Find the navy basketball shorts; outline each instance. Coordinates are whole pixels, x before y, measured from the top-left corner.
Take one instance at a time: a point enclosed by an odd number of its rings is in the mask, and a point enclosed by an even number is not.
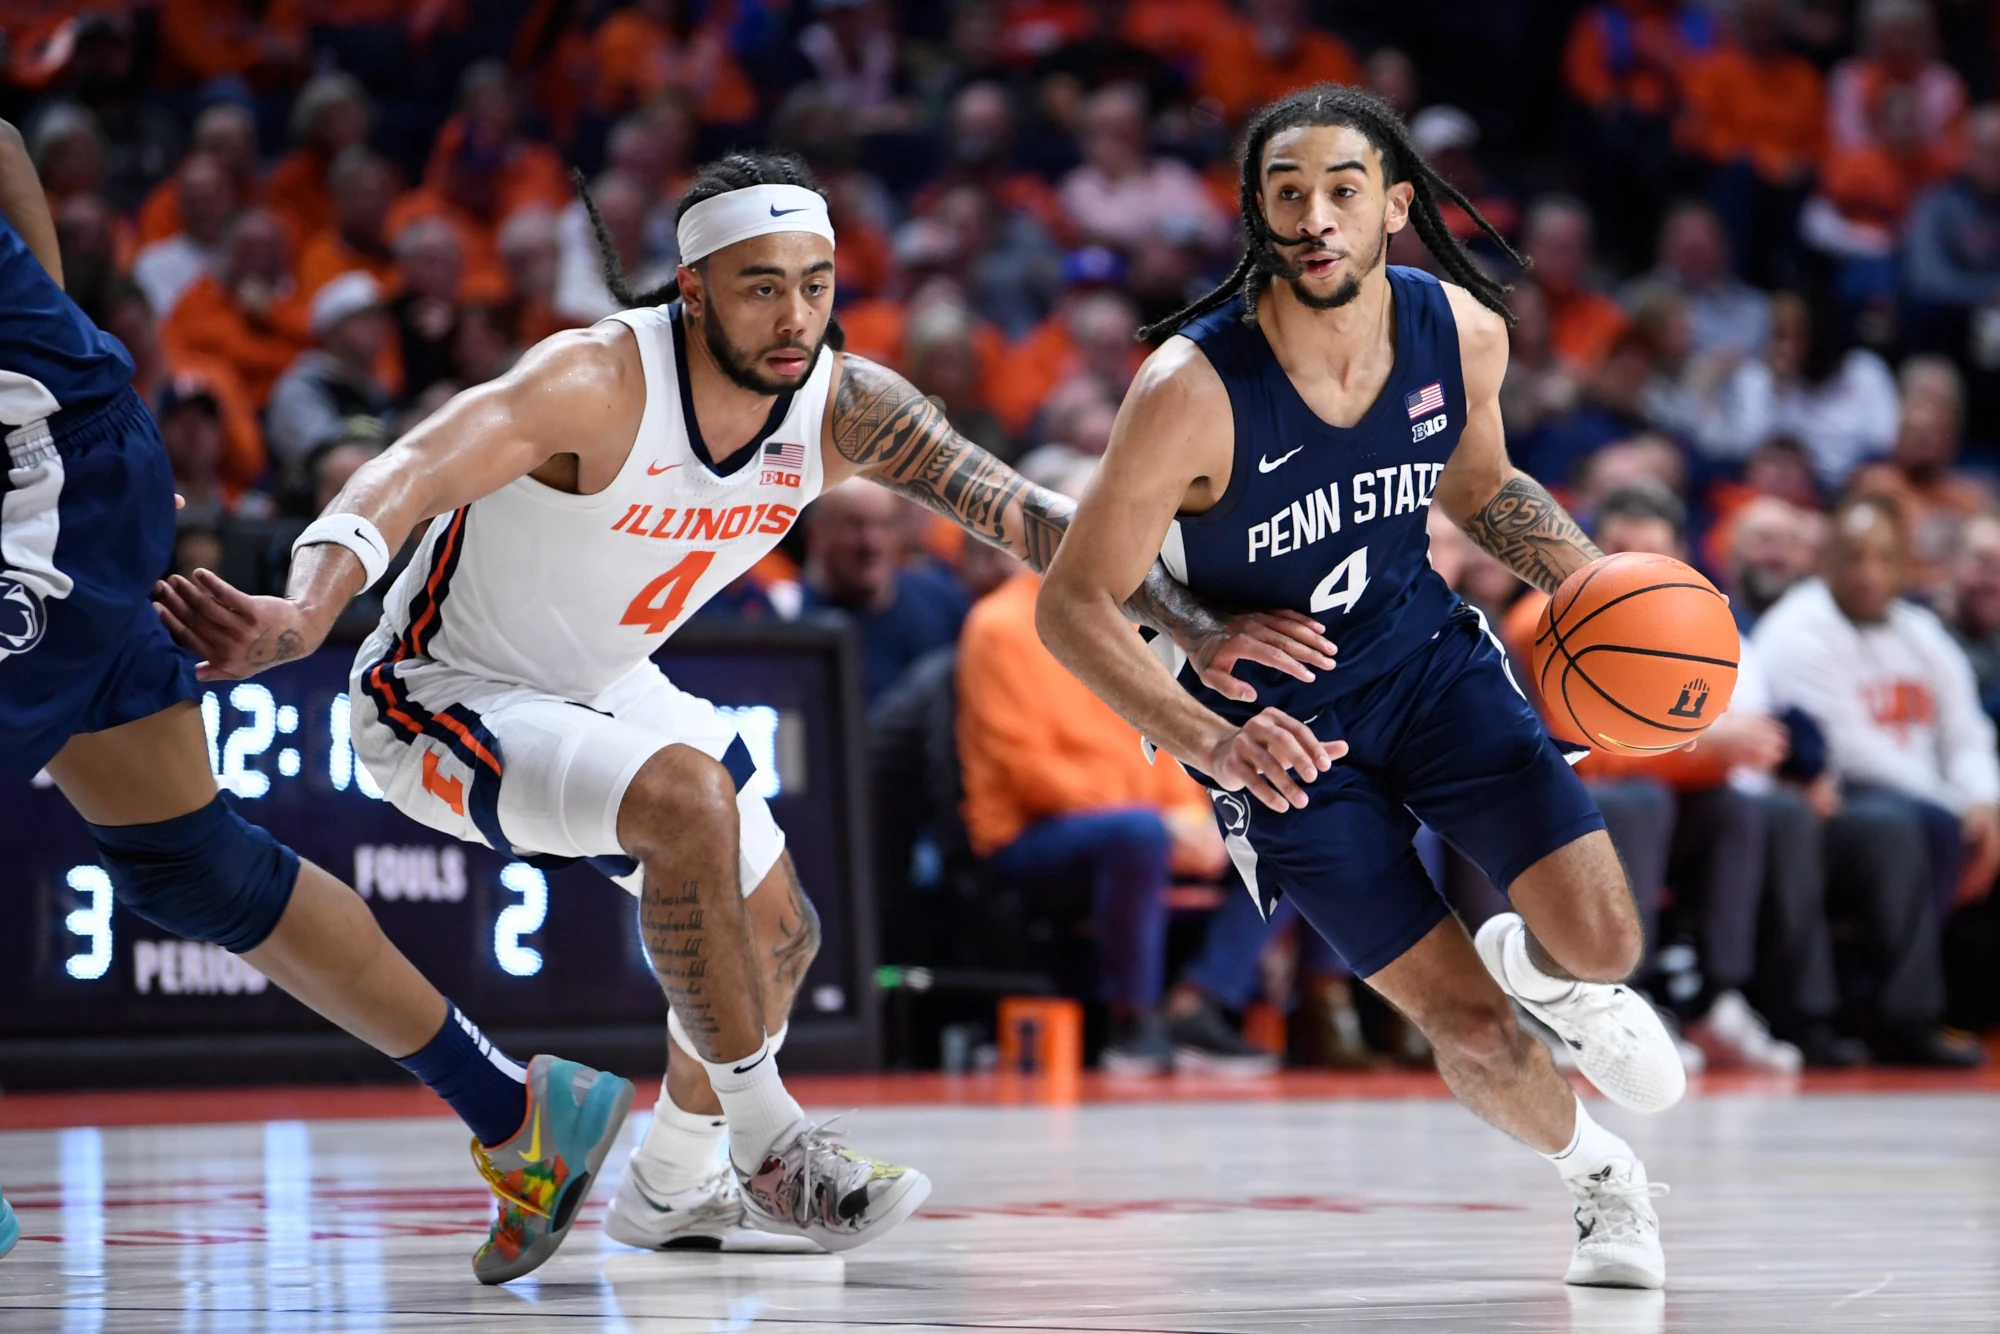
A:
[[[1605,824],[1590,795],[1511,678],[1506,658],[1476,612],[1463,605],[1432,641],[1381,679],[1361,688],[1309,724],[1322,740],[1346,740],[1348,754],[1306,787],[1310,804],[1302,810],[1272,811],[1243,792],[1210,791],[1232,860],[1263,907],[1287,896],[1358,976],[1367,977],[1401,956],[1450,913],[1419,860],[1412,842],[1421,821],[1475,863],[1503,890],[1536,861]]]
[[[7,470],[0,492],[0,766],[32,776],[73,736],[136,721],[195,696],[194,657],[174,643],[151,606],[151,587],[171,566],[175,535],[172,471],[154,419],[136,394],[126,387],[99,405],[16,427],[4,426]]]

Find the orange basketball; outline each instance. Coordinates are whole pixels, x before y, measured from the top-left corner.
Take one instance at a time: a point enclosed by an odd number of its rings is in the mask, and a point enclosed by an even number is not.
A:
[[[1669,556],[1632,552],[1605,557],[1567,577],[1541,615],[1533,648],[1533,669],[1555,734],[1609,751],[1644,754],[1667,752],[1697,738],[1728,706],[1737,677],[1740,643],[1726,600],[1700,572]]]

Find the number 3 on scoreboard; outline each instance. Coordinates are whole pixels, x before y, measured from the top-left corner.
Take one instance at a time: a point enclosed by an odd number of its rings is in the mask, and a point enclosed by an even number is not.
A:
[[[1345,613],[1360,600],[1368,583],[1367,547],[1356,549],[1329,572],[1313,591],[1309,607],[1310,612],[1338,611]]]
[[[673,567],[646,585],[632,600],[620,621],[620,625],[641,625],[650,634],[664,634],[678,619],[694,586],[712,563],[715,552],[696,551],[690,553]]]

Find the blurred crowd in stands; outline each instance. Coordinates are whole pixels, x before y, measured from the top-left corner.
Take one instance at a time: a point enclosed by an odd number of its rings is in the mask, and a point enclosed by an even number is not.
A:
[[[460,389],[501,376],[528,345],[614,308],[569,170],[584,172],[635,291],[672,276],[675,197],[699,161],[738,144],[798,152],[827,191],[839,237],[838,310],[849,348],[905,371],[968,436],[1052,489],[1080,492],[1146,349],[1133,335],[1229,270],[1241,243],[1236,131],[1259,103],[1314,81],[1364,84],[1407,117],[1417,144],[1533,262],[1513,273],[1461,212],[1447,220],[1513,288],[1512,359],[1501,400],[1514,459],[1559,493],[1605,548],[1680,554],[1725,587],[1744,632],[1745,670],[1732,707],[1691,753],[1584,761],[1643,906],[1652,947],[1640,981],[1684,1027],[1690,1059],[1782,1070],[1871,1059],[1965,1065],[1981,1051],[1960,1031],[2000,1021],[2000,921],[1988,898],[2000,857],[2000,295],[2000,8],[1973,0],[567,0],[0,0],[0,111],[22,128],[55,211],[71,294],[131,350],[187,499],[177,560],[278,592],[290,537],[359,467]],[[972,975],[1023,968],[1100,1002],[1105,1063],[1120,1068],[1268,1069],[1285,1034],[1239,1018],[1289,1010],[1292,1057],[1343,1065],[1422,1059],[1421,1044],[1284,908],[1267,924],[1232,881],[1205,795],[1061,671],[1033,634],[1034,577],[887,492],[857,484],[819,500],[788,544],[703,614],[748,619],[844,618],[859,629],[871,715],[884,956]],[[1518,649],[1541,600],[1434,514],[1434,562]],[[1476,870],[1428,835],[1419,851],[1469,922],[1499,903]],[[1427,265],[1421,240],[1405,229],[1391,261]]]

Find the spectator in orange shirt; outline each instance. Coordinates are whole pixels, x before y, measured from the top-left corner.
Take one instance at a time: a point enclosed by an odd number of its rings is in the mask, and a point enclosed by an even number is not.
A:
[[[368,272],[384,291],[393,292],[397,274],[394,252],[386,231],[387,217],[395,196],[396,174],[392,164],[363,145],[353,145],[336,159],[327,177],[331,200],[332,226],[311,237],[304,246],[296,270],[301,297],[309,299],[337,275],[356,270]]]
[[[264,195],[260,178],[255,119],[240,103],[224,101],[209,106],[196,118],[190,151],[212,157],[223,167],[234,195],[234,208],[247,208],[262,202]],[[169,177],[148,196],[139,213],[139,242],[143,245],[170,238],[184,229],[178,192],[179,177]]]
[[[457,174],[469,158],[478,160],[493,179],[484,188],[492,197],[491,209],[473,209],[476,214],[496,213],[495,222],[518,208],[534,203],[558,209],[569,201],[571,190],[567,172],[556,152],[527,138],[521,130],[519,97],[511,73],[498,61],[483,61],[470,66],[461,77],[458,90],[458,112],[439,129],[426,166],[423,184],[433,190],[457,189],[463,184]]]
[[[1967,98],[1964,84],[1950,66],[1937,58],[1937,36],[1933,14],[1924,0],[1869,0],[1861,20],[1863,53],[1838,64],[1831,73],[1828,89],[1828,135],[1834,149],[1853,150],[1875,146],[1912,159],[1911,170],[1925,184],[1945,178],[1958,167],[1965,153]],[[1883,101],[1898,92],[1910,100],[1905,141],[1892,145],[1884,141]]]
[[[1590,213],[1580,201],[1564,196],[1545,196],[1534,203],[1527,216],[1525,251],[1534,263],[1528,277],[1544,296],[1549,314],[1551,343],[1557,353],[1583,373],[1593,372],[1630,321],[1618,303],[1595,288],[1591,275],[1593,256],[1593,226]]]
[[[884,295],[845,306],[840,316],[849,349],[899,369],[906,368],[905,330],[908,322],[923,306],[939,301],[971,309],[961,274],[965,256],[958,234],[938,219],[918,217],[899,228],[892,247],[893,276]],[[989,395],[1006,370],[1007,347],[998,329],[983,321],[976,321],[972,336],[984,392]]]
[[[346,150],[366,143],[373,112],[365,88],[349,74],[335,70],[317,76],[305,85],[294,103],[289,122],[290,137],[295,147],[275,164],[268,177],[267,188],[272,208],[286,218],[297,236],[308,239],[337,226],[330,177],[332,165]]]
[[[261,88],[279,86],[294,77],[303,65],[307,52],[299,7],[290,0],[272,0],[265,4],[254,4],[249,0],[161,0],[157,24],[158,39],[171,67],[189,82],[199,84],[236,75]]]
[[[161,326],[162,343],[173,360],[213,359],[233,368],[251,402],[261,411],[276,380],[308,343],[306,308],[296,294],[290,274],[287,242],[281,222],[267,210],[251,209],[238,216],[226,234],[218,274],[201,277],[185,293]]]
[[[1023,570],[978,603],[967,618],[958,651],[959,743],[965,793],[963,813],[973,848],[997,874],[1022,887],[1032,905],[1089,921],[1097,957],[1098,995],[1110,1011],[1111,1029],[1101,1059],[1103,1068],[1120,1074],[1165,1070],[1178,1047],[1206,1037],[1188,1025],[1180,1032],[1162,1015],[1167,889],[1177,868],[1210,878],[1223,870],[1225,857],[1207,797],[1199,786],[1171,761],[1148,763],[1133,729],[1064,670],[1042,645],[1033,625],[1039,577]],[[1249,1056],[1240,1041],[1214,1055]]]
[[[1361,85],[1365,72],[1347,44],[1335,35],[1310,27],[1303,0],[1246,0],[1244,17],[1212,33],[1206,42],[1196,85],[1197,96],[1215,101],[1225,119],[1236,125],[1259,107],[1302,87],[1325,82]]]
[[[218,469],[225,485],[234,495],[254,484],[265,469],[266,453],[256,414],[232,369],[214,361],[189,356],[171,362],[162,346],[156,316],[142,290],[128,279],[113,279],[104,294],[102,312],[94,321],[124,344],[134,361],[133,389],[147,402],[155,404],[176,374],[192,374],[207,384],[221,407],[226,442]]]
[[[1897,258],[1904,219],[1914,199],[1929,181],[1932,159],[1923,142],[1918,92],[1908,85],[1889,87],[1874,105],[1875,136],[1859,145],[1837,145],[1829,152],[1816,193],[1800,213],[1800,236],[1807,247],[1829,260],[1834,271],[1833,290],[1843,329],[1854,329],[1867,312],[1876,311],[1881,321],[1893,320],[1898,296]]]
[[[1683,149],[1720,169],[1711,181],[1711,193],[1729,228],[1733,247],[1748,278],[1764,287],[1776,283],[1776,258],[1794,248],[1798,212],[1825,150],[1824,82],[1813,64],[1786,48],[1783,0],[1741,0],[1735,13],[1733,37],[1693,63],[1686,73],[1686,100],[1678,128]]]
[[[989,402],[999,419],[1016,438],[1029,434],[1053,389],[1091,366],[1083,351],[1087,344],[1099,353],[1101,379],[1115,402],[1119,400],[1146,351],[1127,334],[1121,358],[1113,357],[1113,341],[1125,318],[1137,319],[1129,298],[1122,294],[1126,265],[1116,253],[1097,247],[1089,247],[1071,254],[1063,263],[1064,291],[1051,315],[1031,334],[1014,345],[989,390]]]
[[[222,163],[209,153],[195,152],[186,157],[175,177],[182,231],[142,247],[132,267],[132,277],[144,291],[155,312],[169,314],[184,291],[200,277],[214,272],[226,229],[237,210],[236,192]]]
[[[1605,0],[1576,13],[1561,56],[1565,87],[1582,113],[1579,142],[1583,178],[1593,209],[1606,228],[1606,247],[1638,266],[1665,193],[1673,154],[1671,125],[1680,105],[1692,61],[1713,45],[1712,22],[1705,7],[1679,0]]]
[[[616,117],[672,91],[688,98],[700,120],[711,125],[732,125],[751,121],[758,111],[755,92],[729,45],[726,27],[718,19],[728,11],[711,9],[709,20],[696,27],[690,0],[640,0],[607,16],[590,40],[597,71],[596,90],[599,114]]]

